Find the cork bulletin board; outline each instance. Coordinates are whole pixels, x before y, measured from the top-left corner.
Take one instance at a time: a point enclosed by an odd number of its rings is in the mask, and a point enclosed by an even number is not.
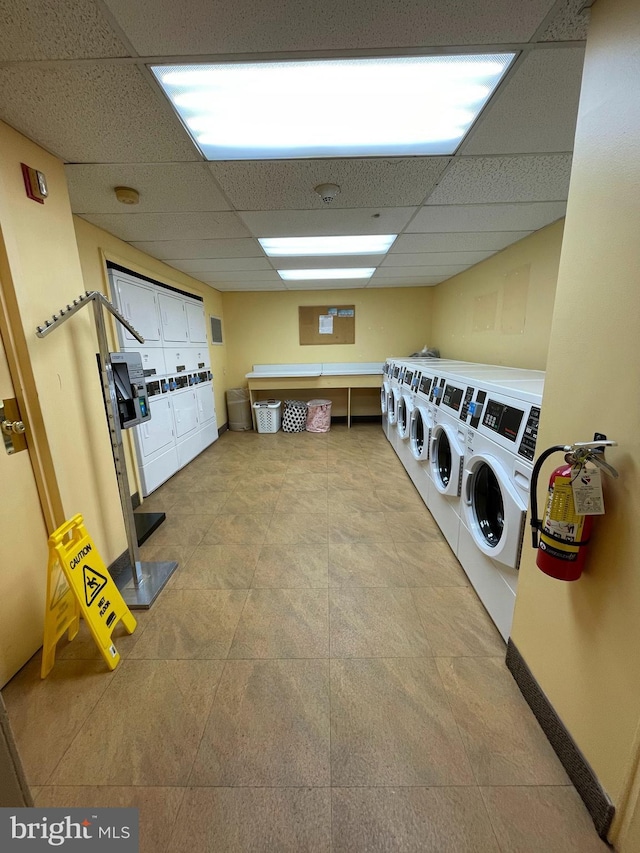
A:
[[[299,306],[299,345],[355,344],[355,305],[331,305],[329,306]]]

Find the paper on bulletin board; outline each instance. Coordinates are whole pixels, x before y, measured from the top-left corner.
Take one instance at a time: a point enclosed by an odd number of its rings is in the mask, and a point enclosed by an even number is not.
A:
[[[319,315],[319,334],[333,334],[333,325],[334,315]]]

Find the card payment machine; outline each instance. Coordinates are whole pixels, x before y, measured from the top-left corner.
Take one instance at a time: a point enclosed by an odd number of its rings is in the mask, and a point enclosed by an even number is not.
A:
[[[126,429],[149,420],[151,416],[141,354],[134,352],[115,352],[110,354],[110,359],[121,428]]]

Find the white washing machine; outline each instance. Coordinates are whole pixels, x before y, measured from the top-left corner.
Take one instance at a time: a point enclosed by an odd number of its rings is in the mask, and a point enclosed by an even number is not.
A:
[[[397,415],[395,447],[396,452],[406,471],[413,480],[415,476],[416,461],[411,453],[410,442],[410,433],[411,421],[416,403],[416,394],[421,376],[419,369],[412,364],[406,364],[405,369],[401,394]]]
[[[439,398],[440,404],[435,413],[429,448],[429,470],[431,481],[427,503],[429,509],[453,551],[457,550],[461,511],[460,500],[467,428],[460,416],[464,404],[468,405],[474,390],[458,377],[452,379],[444,377],[444,384]],[[435,389],[439,392],[441,379]]]
[[[492,619],[505,640],[509,638],[516,595],[519,566],[525,527],[542,394],[541,380],[520,380],[520,388],[528,385],[528,390],[486,385],[477,391],[474,397],[467,436],[462,485],[461,516],[457,555],[462,566]]]
[[[391,381],[390,374],[393,370],[393,363],[387,360],[383,368],[383,379],[380,392],[381,414],[382,428],[386,437],[389,438],[389,424],[387,415],[389,398],[391,391]]]
[[[431,480],[428,469],[429,445],[434,419],[434,406],[429,401],[431,387],[434,380],[433,373],[428,372],[429,368],[425,366],[422,370],[411,415],[409,427],[409,449],[413,460],[412,469],[413,473],[412,479],[425,504],[428,504],[428,488]]]
[[[397,430],[396,429],[398,410],[401,403],[402,393],[401,389],[404,373],[404,365],[395,362],[393,373],[393,377],[391,383],[391,392],[388,399],[387,408],[388,433],[387,437],[395,450],[396,447]]]

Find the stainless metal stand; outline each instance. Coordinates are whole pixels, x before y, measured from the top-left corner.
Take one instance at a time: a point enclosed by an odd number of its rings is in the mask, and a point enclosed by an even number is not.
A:
[[[118,412],[116,394],[109,352],[103,308],[107,309],[140,343],[145,343],[142,337],[99,291],[87,292],[55,315],[42,326],[37,326],[37,337],[44,337],[86,304],[92,301],[97,333],[100,358],[100,371],[120,499],[127,538],[131,579],[120,591],[127,605],[132,609],[148,609],[177,567],[177,562],[140,562],[136,528],[123,449],[122,434]]]

